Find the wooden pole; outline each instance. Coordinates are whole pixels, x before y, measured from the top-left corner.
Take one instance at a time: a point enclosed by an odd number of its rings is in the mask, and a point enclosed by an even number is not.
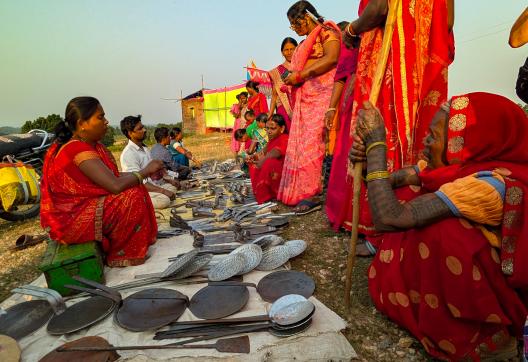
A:
[[[361,178],[363,165],[360,161],[354,164],[353,175],[353,185],[352,226],[349,252],[347,260],[346,280],[345,289],[345,305],[348,311],[350,308],[350,296],[352,284],[352,276],[356,255],[356,248],[358,237],[359,211],[359,202],[361,191]],[[373,81],[369,99],[370,102],[375,106],[377,102],[383,78],[385,71],[391,44],[392,37],[398,9],[401,5],[401,0],[392,0],[389,5],[389,9],[385,26],[381,51]]]

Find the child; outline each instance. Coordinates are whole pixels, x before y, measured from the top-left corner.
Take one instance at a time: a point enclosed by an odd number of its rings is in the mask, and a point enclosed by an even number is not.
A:
[[[252,142],[247,153],[249,154],[253,154],[256,152],[260,152],[266,145],[268,141],[268,137],[266,129],[266,123],[268,119],[268,115],[266,113],[262,113],[257,116],[255,121],[248,127],[246,128],[246,132],[252,140]]]
[[[256,200],[260,204],[276,199],[282,175],[282,171],[286,150],[288,143],[288,135],[284,133],[286,127],[286,123],[283,117],[278,114],[274,114],[266,123],[266,129],[269,141],[263,151],[250,158],[248,161],[252,163],[251,172],[251,180]]]
[[[168,148],[171,154],[174,161],[179,164],[184,166],[189,167],[189,160],[193,161],[197,167],[200,167],[200,162],[194,158],[191,152],[184,148],[183,141],[183,133],[181,129],[177,127],[173,127],[170,133],[171,140]]]
[[[246,128],[239,128],[241,129],[237,129],[234,133],[234,137],[236,141],[240,143],[243,147],[238,153],[238,157],[242,158],[241,170],[245,172],[247,176],[248,172],[249,174],[248,166],[246,163],[247,154],[245,150],[246,149],[244,145],[247,145],[252,142],[247,133],[247,132]]]

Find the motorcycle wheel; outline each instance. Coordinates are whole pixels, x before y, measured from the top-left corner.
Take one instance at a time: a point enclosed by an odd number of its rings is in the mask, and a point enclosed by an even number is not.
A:
[[[15,210],[10,211],[0,210],[0,218],[4,219],[8,221],[21,221],[35,217],[39,215],[40,209],[40,204],[34,204],[32,205],[22,205]]]

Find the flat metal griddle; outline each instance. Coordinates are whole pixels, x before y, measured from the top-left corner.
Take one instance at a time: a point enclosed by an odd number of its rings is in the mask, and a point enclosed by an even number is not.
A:
[[[6,310],[6,314],[0,315],[0,335],[6,335],[18,340],[30,334],[45,325],[51,318],[54,314],[53,309],[47,300],[31,300],[14,305]]]
[[[39,360],[39,362],[113,362],[120,358],[120,355],[113,351],[93,352],[95,351],[78,351],[58,352],[57,349],[61,348],[65,349],[83,347],[98,347],[103,348],[112,346],[108,341],[101,337],[93,336],[88,336],[64,344],[58,348],[52,351]]]
[[[133,294],[124,299],[120,308],[115,315],[115,321],[122,327],[128,330],[137,332],[158,329],[175,321],[183,314],[189,303],[188,297],[176,290],[163,288],[150,288]]]
[[[93,296],[88,298],[69,307],[62,313],[53,317],[48,324],[47,329],[48,333],[52,335],[61,335],[75,332],[88,327],[102,320],[114,311],[114,309],[120,305],[121,301],[121,295],[116,291],[101,284],[83,278],[78,276],[72,278],[95,289],[82,287],[75,285],[66,285],[68,288],[92,294]]]
[[[198,291],[191,299],[189,308],[196,317],[203,319],[219,319],[233,314],[239,311],[247,304],[249,297],[249,292],[246,286],[233,286],[209,285]]]
[[[297,294],[309,298],[313,293],[315,289],[315,283],[313,279],[305,273],[291,270],[281,270],[269,274],[260,280],[257,286],[257,291],[263,300],[271,303],[284,295],[293,294]]]

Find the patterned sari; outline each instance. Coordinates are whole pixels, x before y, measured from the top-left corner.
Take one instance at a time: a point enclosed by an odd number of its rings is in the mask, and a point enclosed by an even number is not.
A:
[[[267,153],[274,149],[278,150],[281,154],[281,158],[271,158],[266,160],[260,169],[255,167],[253,167],[251,174],[253,189],[257,202],[261,204],[276,198],[282,175],[284,161],[284,157],[288,144],[288,134],[282,134],[267,143],[266,153]]]
[[[499,219],[497,248],[490,246],[489,226],[464,218],[451,217],[427,226],[403,232],[384,234],[380,249],[369,269],[369,291],[377,308],[397,323],[409,330],[432,356],[448,360],[477,359],[481,353],[500,347],[509,336],[521,337],[528,306],[528,181],[528,148],[523,144],[528,135],[528,119],[520,107],[503,97],[486,93],[472,93],[453,98],[447,128],[447,142],[446,158],[450,165],[432,170],[428,168],[419,174],[426,192],[434,192],[440,188],[477,172],[499,170],[504,176],[505,190],[502,214]]]
[[[429,124],[439,106],[447,100],[448,65],[452,62],[454,55],[454,38],[448,29],[447,0],[402,0],[398,11],[386,69],[377,105],[384,119],[387,132],[387,156],[388,170],[393,171],[416,163],[423,150],[423,139],[427,135]],[[379,27],[363,34],[359,51],[359,59],[357,68],[351,131],[354,131],[358,112],[364,101],[368,100],[381,49],[384,28]],[[359,231],[372,238],[375,234],[372,225],[365,189],[363,187],[361,199]],[[345,201],[349,207],[345,227],[349,229],[352,216],[352,189]],[[361,7],[365,6],[366,2],[362,2]]]
[[[232,133],[232,137],[230,146],[232,151],[236,153],[240,151],[241,146],[240,142],[236,141],[235,136],[236,129],[237,130],[241,128],[244,128],[246,122],[244,118],[245,110],[246,112],[246,107],[240,109],[240,105],[236,102],[231,108],[230,112],[234,117],[236,114],[240,114],[240,117],[236,118],[235,119],[233,128]]]
[[[290,93],[289,86],[285,85],[282,79],[283,73],[284,75],[286,71],[290,71],[291,66],[292,65],[286,62],[268,72],[271,80],[272,86],[278,97],[277,102],[276,109],[276,113],[282,115],[286,123],[286,132],[289,132],[291,125],[292,108],[290,104]]]
[[[156,241],[157,225],[153,207],[148,192],[143,185],[130,188],[116,195],[93,183],[79,168],[81,162],[91,159],[100,159],[118,178],[119,174],[113,155],[99,142],[95,148],[84,142],[73,140],[61,147],[57,144],[52,145],[47,154],[43,170],[41,208],[41,223],[44,228],[49,228],[51,238],[63,244],[76,244],[99,240],[106,255],[106,261],[109,266],[126,266],[142,264],[149,246]]]
[[[333,83],[336,70],[335,68],[321,75],[307,80],[300,86],[295,89],[293,94],[294,106],[288,146],[284,163],[283,175],[278,194],[278,199],[286,205],[297,205],[301,200],[310,198],[320,193],[322,189],[321,176],[322,165],[325,152],[325,144],[323,139],[324,123],[324,113],[328,107],[333,87]],[[323,44],[331,36],[340,36],[339,28],[331,21],[324,24],[333,30],[326,30],[319,24],[296,49],[292,58],[292,70],[298,72],[303,70],[308,60],[323,56]]]

